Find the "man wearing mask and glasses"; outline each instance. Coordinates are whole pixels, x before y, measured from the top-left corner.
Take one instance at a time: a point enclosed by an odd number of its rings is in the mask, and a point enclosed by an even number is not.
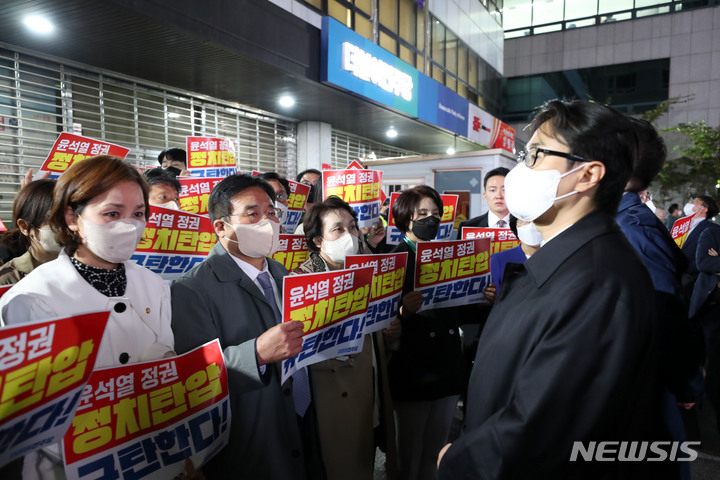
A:
[[[303,323],[298,321],[282,323],[282,279],[288,272],[281,264],[269,258],[277,249],[280,221],[274,200],[276,193],[266,181],[246,175],[233,175],[222,180],[212,191],[208,200],[209,213],[218,241],[206,260],[172,284],[173,327],[178,351],[183,353],[219,337],[227,368],[232,416],[229,444],[202,469],[209,478],[224,478],[232,472],[244,478],[319,478],[309,465],[321,467],[319,461],[309,461],[313,443],[302,435],[312,438],[313,412],[306,369],[301,370],[284,384],[280,384],[280,361],[298,355],[302,347]]]
[[[469,386],[465,423],[461,436],[440,453],[439,479],[602,478],[668,478],[668,467],[660,462],[593,462],[577,454],[573,462],[573,448],[591,448],[591,442],[651,441],[668,439],[659,431],[659,383],[654,342],[655,317],[652,283],[645,267],[614,221],[621,195],[630,175],[637,149],[637,139],[628,118],[607,106],[582,101],[564,102],[555,100],[547,103],[531,123],[532,136],[517,165],[505,178],[506,202],[511,213],[521,220],[533,222],[544,237],[540,249],[523,264],[507,265],[501,289],[480,340]]]

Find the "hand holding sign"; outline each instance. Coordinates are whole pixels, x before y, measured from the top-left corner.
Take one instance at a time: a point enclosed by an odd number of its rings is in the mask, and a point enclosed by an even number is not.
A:
[[[292,321],[279,324],[269,329],[257,338],[256,345],[256,352],[259,366],[284,360],[292,357],[300,353],[302,349],[303,335],[303,323],[299,321]]]

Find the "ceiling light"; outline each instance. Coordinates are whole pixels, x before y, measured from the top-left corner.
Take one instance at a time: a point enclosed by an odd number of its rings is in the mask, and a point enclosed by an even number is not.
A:
[[[456,152],[454,147],[450,146],[447,150],[446,152],[448,155],[452,155]]]
[[[286,95],[281,97],[280,96],[279,102],[280,106],[288,108],[288,107],[292,107],[295,103],[295,101],[293,97]]]
[[[387,137],[392,138],[393,138],[397,137],[398,133],[392,126],[386,133]]]
[[[24,22],[27,27],[33,31],[39,33],[50,33],[53,29],[53,25],[46,19],[42,17],[38,16],[30,16],[25,18]]]

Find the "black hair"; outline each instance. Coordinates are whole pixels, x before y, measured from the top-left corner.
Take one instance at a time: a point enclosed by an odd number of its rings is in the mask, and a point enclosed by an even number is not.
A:
[[[350,213],[357,224],[357,213],[349,204],[340,198],[333,195],[324,201],[316,203],[313,206],[306,214],[303,221],[303,226],[308,248],[312,252],[318,253],[320,250],[314,242],[314,238],[323,236],[323,219],[326,214],[334,210],[344,210]]]
[[[296,179],[297,182],[300,182],[302,177],[307,173],[311,173],[316,174],[320,176],[322,176],[322,172],[316,169],[311,168],[309,169],[304,170],[297,174]]]
[[[519,238],[518,236],[517,223],[517,218],[511,214],[510,213],[509,220],[509,227],[515,236]]]
[[[291,192],[289,183],[287,179],[283,177],[281,177],[278,173],[274,172],[266,172],[257,176],[266,181],[273,180],[278,181],[283,187],[286,191],[287,195],[289,196]]]
[[[151,187],[156,184],[167,184],[171,186],[180,194],[182,190],[182,186],[175,176],[161,168],[157,167],[143,172],[143,176],[147,182]]]
[[[167,156],[170,160],[177,161],[182,161],[187,167],[187,156],[186,151],[180,148],[175,147],[171,147],[161,151],[158,155],[158,163],[162,164],[163,159]]]
[[[503,167],[498,167],[496,168],[491,170],[486,174],[484,178],[483,189],[486,189],[488,180],[492,177],[495,176],[501,176],[505,177],[509,173],[510,169]]]
[[[253,176],[245,174],[235,174],[225,178],[212,189],[208,201],[208,208],[209,216],[211,221],[228,217],[232,214],[232,208],[231,201],[237,194],[248,188],[254,187],[258,187],[264,190],[267,194],[272,204],[274,204],[275,192],[271,186],[264,180],[258,176]]]
[[[423,198],[428,198],[432,199],[438,208],[442,217],[443,211],[443,205],[442,200],[438,192],[431,187],[424,185],[420,185],[404,191],[403,191],[393,204],[392,211],[395,222],[397,227],[403,234],[409,232],[409,225],[416,207],[421,202]]]
[[[705,195],[699,195],[697,198],[701,199],[703,203],[703,206],[707,208],[706,219],[710,219],[716,216],[719,212],[717,203],[712,197]]]
[[[621,196],[630,177],[638,150],[638,143],[635,129],[627,116],[610,107],[596,103],[578,100],[570,101],[551,100],[544,105],[531,123],[532,134],[548,121],[555,138],[568,146],[571,153],[592,161],[598,161],[604,164],[606,173],[600,181],[593,199],[596,208],[615,216]],[[574,160],[568,160],[569,167],[573,164]]]
[[[53,204],[53,196],[56,180],[43,179],[30,182],[19,191],[13,202],[12,217],[13,227],[0,238],[0,244],[18,255],[24,254],[30,248],[30,239],[22,233],[17,222],[22,219],[27,223],[29,229],[39,229],[43,224],[48,222]]]
[[[668,211],[668,213],[672,214],[670,215],[674,214],[675,211],[679,209],[679,205],[677,203],[673,203],[669,206]]]
[[[652,180],[657,176],[666,160],[667,152],[665,143],[656,130],[650,123],[642,119],[629,117],[634,127],[638,142],[638,152],[633,167],[630,179],[626,187],[626,191],[635,192],[639,192],[646,189]]]

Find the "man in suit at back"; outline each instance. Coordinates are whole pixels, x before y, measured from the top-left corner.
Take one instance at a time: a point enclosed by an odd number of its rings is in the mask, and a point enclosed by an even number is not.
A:
[[[309,405],[309,389],[303,392],[295,377],[280,385],[280,361],[298,355],[302,347],[302,321],[281,323],[282,279],[288,272],[281,264],[268,257],[278,249],[279,221],[273,200],[275,192],[265,180],[245,175],[233,175],[223,180],[212,190],[208,202],[209,213],[218,241],[206,260],[172,284],[172,324],[178,353],[183,353],[219,337],[226,363],[232,416],[229,444],[202,468],[208,478],[226,478],[230,475],[246,478],[269,479],[298,479],[323,478],[308,470],[308,465],[314,465],[307,457],[311,443],[303,436],[313,410]]]
[[[688,299],[691,297],[694,284],[698,276],[698,270],[696,260],[696,253],[699,239],[702,232],[708,228],[720,228],[720,226],[710,220],[719,213],[717,202],[712,197],[705,195],[701,195],[684,205],[683,211],[686,216],[693,216],[687,238],[683,244],[682,250],[688,260],[688,268],[686,273],[683,277],[683,285]]]
[[[462,227],[482,227],[509,228],[509,212],[505,203],[504,192],[504,180],[509,170],[504,167],[498,167],[488,172],[484,178],[484,190],[483,195],[485,200],[489,207],[489,211],[477,217],[461,222],[458,231],[458,239],[461,238]]]

